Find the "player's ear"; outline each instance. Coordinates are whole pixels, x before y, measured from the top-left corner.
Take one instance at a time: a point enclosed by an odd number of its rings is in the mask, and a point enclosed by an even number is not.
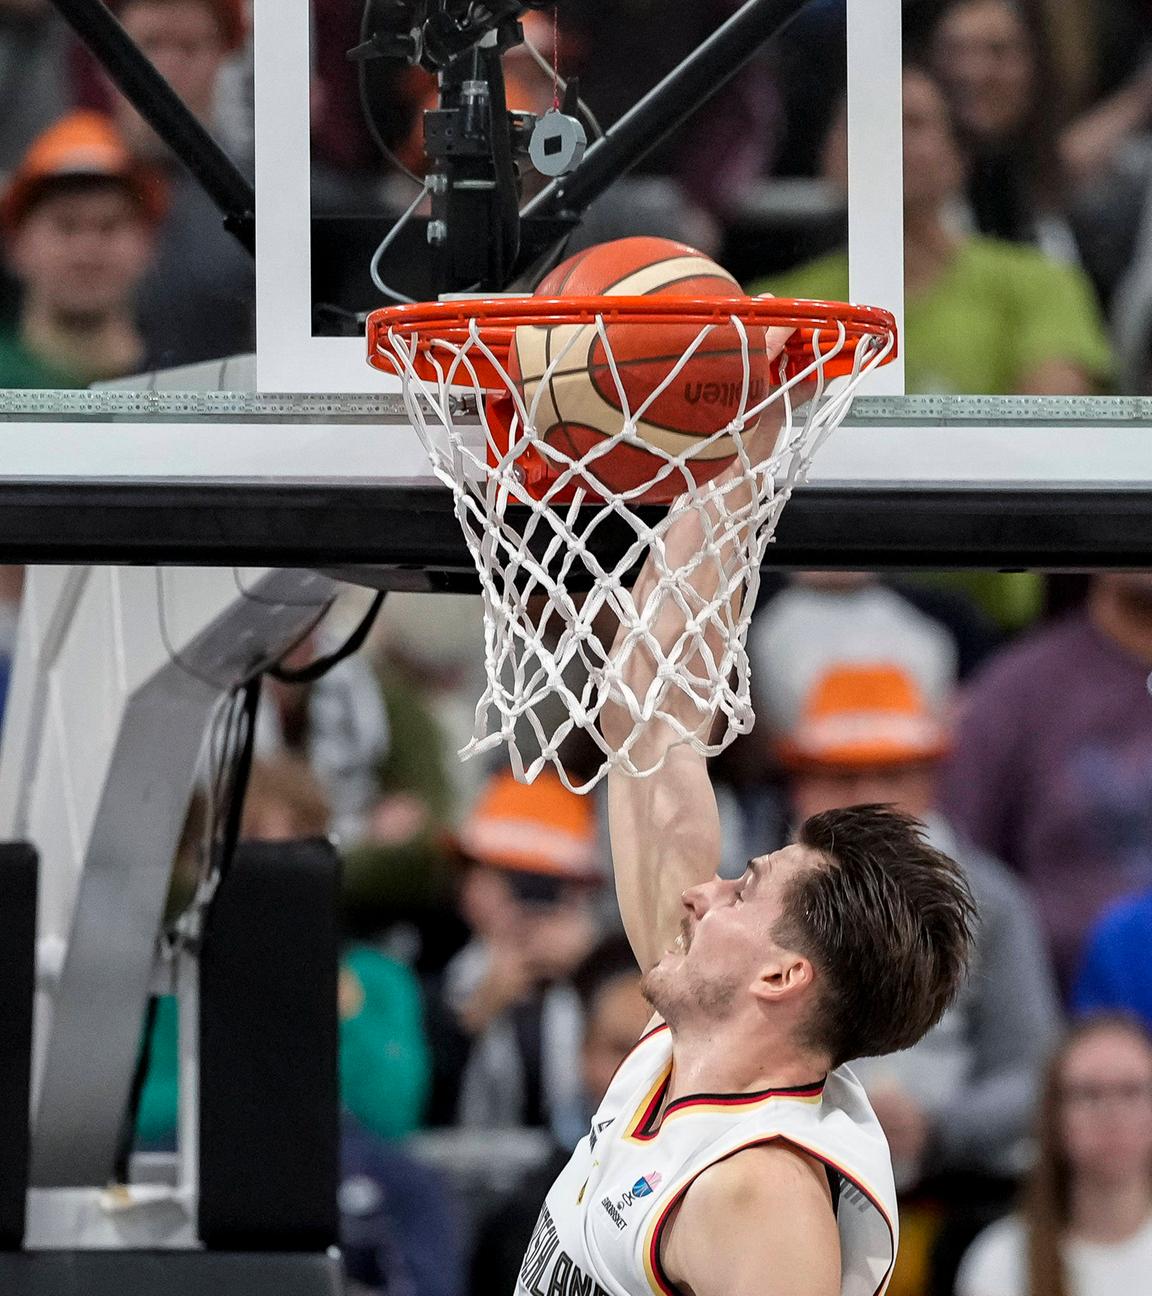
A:
[[[813,967],[808,959],[793,951],[780,949],[762,964],[751,988],[753,994],[767,1006],[781,1001],[802,991],[813,983]]]

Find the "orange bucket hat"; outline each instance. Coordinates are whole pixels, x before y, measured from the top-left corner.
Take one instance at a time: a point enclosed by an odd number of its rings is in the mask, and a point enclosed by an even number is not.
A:
[[[11,177],[0,199],[0,222],[8,231],[18,226],[41,195],[53,182],[73,178],[105,178],[122,183],[137,199],[146,217],[153,222],[161,219],[166,211],[166,196],[160,181],[141,168],[132,157],[112,122],[100,113],[85,110],[69,114],[44,131],[32,144]]]
[[[550,876],[565,881],[595,885],[603,880],[598,864],[597,831],[594,809],[589,799],[568,791],[556,775],[545,771],[530,786],[517,782],[510,772],[503,772],[490,779],[458,834],[458,845],[463,854],[481,865],[512,871]]]
[[[832,667],[819,677],[805,700],[802,715],[793,733],[780,743],[779,752],[785,763],[795,768],[816,766],[861,767],[898,764],[938,758],[950,749],[948,728],[926,703],[922,693],[908,672],[896,664],[845,664]]]

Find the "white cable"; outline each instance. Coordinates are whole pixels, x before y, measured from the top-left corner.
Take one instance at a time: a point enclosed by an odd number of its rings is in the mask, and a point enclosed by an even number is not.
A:
[[[394,290],[385,283],[380,276],[379,269],[380,262],[384,254],[411,219],[419,206],[424,200],[430,189],[430,179],[425,179],[420,192],[409,206],[393,225],[376,250],[370,262],[370,274],[374,284],[380,292],[393,300],[403,304],[411,304],[415,299]]]

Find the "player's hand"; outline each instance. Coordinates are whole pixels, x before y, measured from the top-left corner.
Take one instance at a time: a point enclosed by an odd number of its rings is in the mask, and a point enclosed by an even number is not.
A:
[[[744,437],[750,461],[754,466],[765,464],[784,443],[787,406],[782,396],[776,398],[761,415],[755,427],[746,431]],[[790,389],[790,407],[793,413],[811,400],[817,388],[817,380],[814,376]],[[771,350],[777,351],[783,347],[791,331],[783,329],[769,329]],[[743,471],[738,459],[725,474],[738,481]]]

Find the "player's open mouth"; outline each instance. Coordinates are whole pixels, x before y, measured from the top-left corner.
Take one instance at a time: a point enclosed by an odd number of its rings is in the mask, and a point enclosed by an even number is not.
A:
[[[675,954],[685,954],[688,950],[691,942],[691,938],[687,923],[688,922],[684,922],[678,935],[673,945],[668,951],[668,953]]]

